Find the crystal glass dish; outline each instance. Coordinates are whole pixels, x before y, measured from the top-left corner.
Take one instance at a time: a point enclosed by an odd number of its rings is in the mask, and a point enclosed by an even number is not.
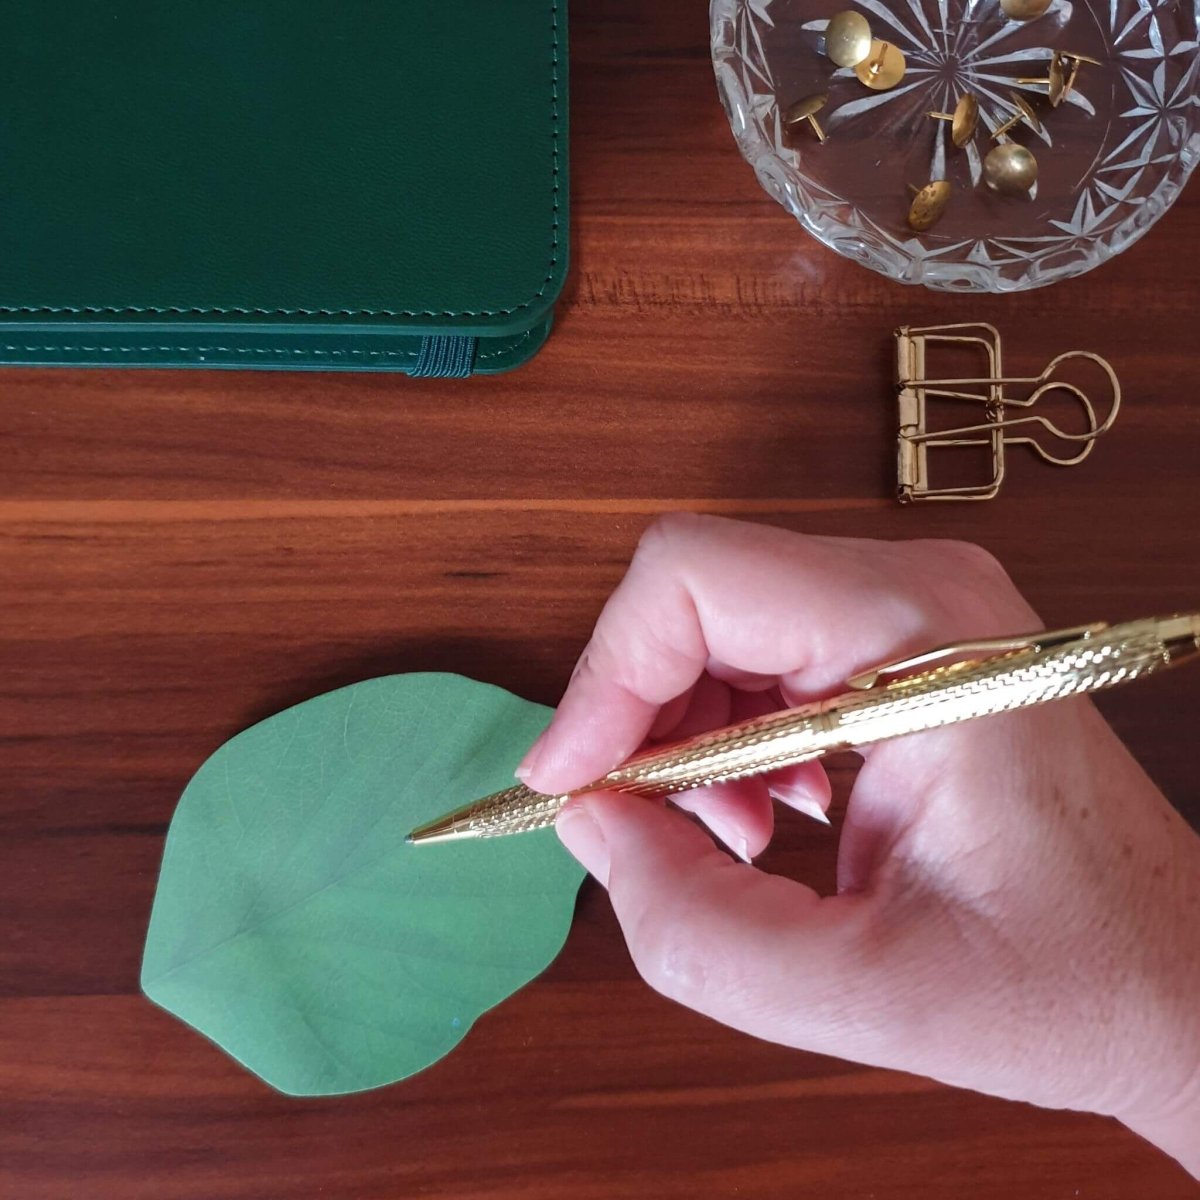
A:
[[[1027,23],[1008,19],[994,0],[710,0],[713,58],[720,93],[739,147],[766,191],[826,246],[896,280],[945,290],[1005,292],[1037,287],[1086,272],[1125,249],[1147,231],[1178,196],[1200,153],[1200,104],[1198,100],[1200,0],[1054,0],[1047,13]],[[874,37],[900,47],[906,58],[905,76],[889,90],[870,91],[851,68],[835,66],[825,54],[824,31],[829,19],[846,6],[864,15]],[[1037,182],[1027,196],[996,195],[983,181],[984,163],[996,130],[1015,110],[1014,91],[1035,110],[1041,129],[1026,121],[1008,133],[1037,157]],[[914,190],[941,179],[950,182],[950,199],[937,224],[918,235],[906,223]],[[1046,83],[1018,83],[1017,79],[1046,79],[1056,51],[1090,57],[1064,100],[1051,108]],[[979,101],[979,127],[966,147],[955,147],[950,122],[930,118],[930,112],[951,113],[966,92]],[[821,94],[829,97],[817,116],[826,140],[807,130],[785,132],[782,115],[801,98]]]

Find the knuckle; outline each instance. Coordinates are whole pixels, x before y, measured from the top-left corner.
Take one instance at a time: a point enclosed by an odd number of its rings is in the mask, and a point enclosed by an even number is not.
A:
[[[972,611],[999,627],[1007,627],[1034,619],[1026,603],[1003,565],[990,551],[972,542],[955,540],[932,540],[918,544],[923,563],[922,575],[933,589],[937,605],[943,615],[953,618]]]
[[[955,560],[968,578],[978,581],[982,587],[1004,587],[1015,590],[1007,571],[993,553],[976,543],[963,540],[945,540],[934,544],[941,547],[941,552]]]
[[[643,945],[640,952],[634,954],[634,963],[645,982],[656,991],[667,998],[691,1008],[702,1008],[708,981],[707,965],[697,952],[694,939],[684,936],[668,936],[657,938],[652,946]]]
[[[646,529],[639,540],[635,558],[656,561],[673,556],[680,545],[702,533],[711,525],[713,518],[691,512],[682,511],[662,514],[656,517]]]
[[[695,928],[678,900],[665,900],[653,910],[642,913],[627,927],[626,940],[636,969],[647,984],[665,997],[692,1008],[701,1008],[709,983],[709,964]]]
[[[627,616],[618,634],[610,627],[597,627],[586,655],[588,662],[585,670],[615,683],[624,690],[644,699],[663,704],[675,694],[674,686],[664,687],[663,680],[673,678],[688,669],[691,661],[686,649],[680,647],[655,622],[636,612]]]
[[[642,533],[638,543],[634,557],[634,562],[656,561],[663,557],[670,549],[676,537],[675,530],[674,514],[657,516]]]

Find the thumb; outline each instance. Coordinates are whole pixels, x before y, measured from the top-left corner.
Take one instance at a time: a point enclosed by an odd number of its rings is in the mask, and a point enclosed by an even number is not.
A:
[[[607,889],[635,965],[648,984],[666,996],[739,1030],[776,1042],[873,1063],[891,1057],[880,1043],[889,992],[889,950],[872,932],[872,897],[860,894],[823,898],[801,883],[764,873],[730,858],[682,813],[638,798],[611,793],[594,793],[571,802],[558,817],[558,834],[567,847]]]

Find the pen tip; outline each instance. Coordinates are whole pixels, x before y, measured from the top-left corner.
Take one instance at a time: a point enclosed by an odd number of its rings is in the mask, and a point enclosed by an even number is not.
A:
[[[452,814],[414,829],[406,837],[406,844],[421,845],[471,839],[475,836],[471,822],[456,814]]]

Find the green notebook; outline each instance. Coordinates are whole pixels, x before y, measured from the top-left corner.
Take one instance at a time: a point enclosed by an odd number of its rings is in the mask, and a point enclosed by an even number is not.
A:
[[[568,258],[568,62],[565,0],[38,0],[4,7],[5,106],[0,118],[0,362],[26,364],[381,370],[448,376],[508,370],[529,358],[547,337]]]

